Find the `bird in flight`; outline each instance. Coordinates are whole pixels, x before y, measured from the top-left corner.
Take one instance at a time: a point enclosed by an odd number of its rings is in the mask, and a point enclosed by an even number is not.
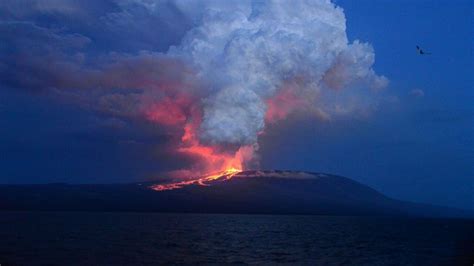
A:
[[[416,46],[416,47],[418,54],[423,55],[431,55],[431,53],[426,52],[417,45]]]

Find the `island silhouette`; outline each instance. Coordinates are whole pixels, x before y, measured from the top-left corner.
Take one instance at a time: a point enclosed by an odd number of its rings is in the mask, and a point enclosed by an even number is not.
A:
[[[403,201],[390,198],[367,186],[345,177],[328,174],[297,171],[281,171],[277,170],[265,171],[251,170],[233,173],[230,179],[228,173],[203,182],[186,182],[184,186],[172,187],[168,189],[156,189],[168,186],[170,182],[149,182],[122,184],[67,184],[63,183],[22,185],[0,185],[0,210],[74,211],[114,211],[139,212],[209,213],[285,214],[344,215],[379,215],[445,217],[474,217],[471,211]]]

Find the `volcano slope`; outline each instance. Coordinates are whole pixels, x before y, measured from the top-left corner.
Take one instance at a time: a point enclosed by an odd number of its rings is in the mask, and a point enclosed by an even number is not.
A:
[[[216,213],[281,214],[353,215],[427,216],[438,217],[474,217],[473,212],[462,210],[400,201],[389,198],[369,187],[344,177],[327,174],[289,171],[244,171],[232,174],[231,178],[225,175],[204,183],[192,182],[186,185],[159,191],[153,188],[166,184],[157,182],[125,184],[80,184],[0,185],[0,210],[84,211],[121,211],[144,212]]]

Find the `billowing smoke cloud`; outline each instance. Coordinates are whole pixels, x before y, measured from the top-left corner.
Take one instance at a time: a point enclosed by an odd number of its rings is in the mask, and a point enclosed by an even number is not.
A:
[[[5,63],[0,65],[1,77],[6,86],[31,89],[47,89],[60,98],[76,102],[87,108],[120,119],[145,119],[184,134],[177,149],[203,158],[205,171],[234,166],[236,157],[250,159],[257,145],[259,133],[264,131],[266,123],[274,123],[297,111],[327,120],[340,113],[340,104],[325,103],[324,90],[342,90],[355,87],[367,87],[376,91],[386,86],[389,81],[372,70],[375,59],[374,51],[370,44],[357,41],[349,42],[346,33],[346,20],[342,9],[328,0],[274,1],[207,1],[203,2],[175,1],[118,0],[105,2],[95,13],[99,17],[84,26],[78,22],[86,13],[83,5],[63,3],[59,6],[51,5],[52,1],[32,1],[35,5],[20,12],[8,1],[0,6],[5,20],[0,22],[0,35],[8,38],[0,55]],[[149,48],[149,44],[165,45],[156,37],[161,30],[171,35],[166,51],[157,51]],[[143,38],[131,43],[131,28],[143,33]],[[49,26],[63,22],[70,26],[66,29]],[[153,34],[154,28],[151,22],[159,23],[157,34]],[[180,27],[168,26],[177,21],[183,22]],[[103,36],[110,36],[108,47]],[[122,39],[128,47],[121,46]],[[92,32],[91,26],[99,28]],[[183,32],[176,38],[176,32]]]
[[[268,110],[267,101],[283,90],[288,82],[298,79],[299,83],[292,88],[299,95],[295,98],[311,101],[316,105],[316,97],[323,86],[340,89],[357,82],[364,82],[370,87],[379,88],[386,87],[387,79],[382,76],[377,76],[371,68],[374,62],[374,53],[372,47],[368,44],[357,41],[351,44],[347,41],[345,19],[342,9],[337,7],[329,1],[266,1],[243,3],[237,8],[223,8],[211,5],[200,14],[197,25],[186,34],[180,45],[170,49],[169,55],[180,57],[194,66],[200,78],[204,79],[212,89],[212,93],[203,102],[204,113],[200,136],[203,141],[245,144],[257,143],[257,134],[264,129],[265,115]],[[179,3],[179,7],[187,5]]]

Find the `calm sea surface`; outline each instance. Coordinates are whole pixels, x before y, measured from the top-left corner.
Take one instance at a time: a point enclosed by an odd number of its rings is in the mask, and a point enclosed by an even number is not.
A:
[[[473,238],[474,220],[438,219],[400,219],[372,217],[287,216],[259,215],[165,214],[135,213],[26,212],[0,212],[0,265],[145,265],[168,264],[249,264],[334,265],[472,265],[474,252]]]

